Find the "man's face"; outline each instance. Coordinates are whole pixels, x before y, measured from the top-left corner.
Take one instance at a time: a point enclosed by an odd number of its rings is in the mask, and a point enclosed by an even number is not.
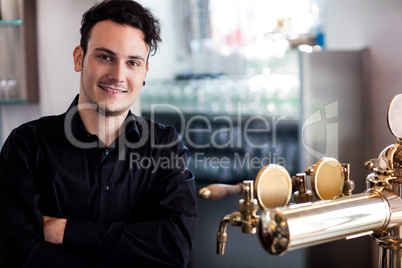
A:
[[[150,49],[144,40],[144,35],[142,31],[131,26],[118,24],[109,20],[97,22],[92,29],[86,53],[83,59],[83,49],[79,46],[75,49],[74,54],[75,69],[77,72],[81,71],[81,81],[79,103],[95,104],[99,107],[99,111],[108,116],[113,116],[122,115],[128,112],[129,107],[134,103],[139,94],[147,73],[148,69],[147,57]]]

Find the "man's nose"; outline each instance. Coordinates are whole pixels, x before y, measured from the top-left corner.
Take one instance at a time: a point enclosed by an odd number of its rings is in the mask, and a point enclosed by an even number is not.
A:
[[[112,80],[115,83],[121,83],[125,81],[126,73],[126,66],[124,62],[115,62],[117,63],[113,64],[108,75],[108,79]]]

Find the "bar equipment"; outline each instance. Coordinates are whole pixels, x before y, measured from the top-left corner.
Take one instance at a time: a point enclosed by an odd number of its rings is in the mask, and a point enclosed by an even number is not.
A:
[[[311,166],[306,169],[307,173],[299,173],[295,177],[291,178],[288,172],[284,167],[275,164],[271,164],[261,169],[256,178],[255,182],[251,180],[247,180],[235,185],[213,184],[201,189],[200,194],[203,198],[210,199],[219,199],[234,194],[243,194],[243,198],[238,202],[239,212],[234,212],[225,216],[220,222],[219,229],[217,236],[217,254],[223,255],[225,250],[225,246],[227,239],[227,228],[228,224],[241,227],[243,233],[256,234],[260,220],[260,216],[256,214],[260,208],[267,210],[285,206],[288,204],[291,198],[293,188],[299,188],[294,194],[295,203],[300,203],[311,202],[313,199],[313,193],[306,187],[307,174],[312,176],[314,193],[321,200],[333,199],[343,196],[344,181],[346,176],[349,172],[348,167],[344,169],[335,158],[324,158],[315,165]],[[333,183],[327,183],[329,178]]]
[[[257,230],[257,226],[259,222],[259,217],[257,214],[258,208],[272,208],[285,205],[289,202],[291,195],[292,182],[289,174],[285,168],[277,165],[268,165],[260,171],[255,182],[251,180],[247,180],[240,184],[232,186],[220,184],[214,184],[200,190],[201,197],[215,199],[219,199],[232,194],[243,194],[243,198],[238,202],[239,212],[234,212],[225,216],[220,222],[219,229],[217,236],[217,254],[224,255],[227,238],[227,227],[229,223],[233,226],[240,226],[243,233],[248,233],[255,234]],[[271,178],[275,179],[268,181],[266,180]],[[254,197],[256,193],[257,198]]]
[[[242,233],[256,233],[262,246],[268,253],[276,255],[284,254],[288,251],[342,239],[350,239],[367,235],[374,239],[379,246],[379,254],[378,267],[402,267],[402,201],[401,197],[402,181],[402,94],[393,97],[388,107],[388,125],[392,133],[397,139],[397,143],[389,146],[382,151],[377,159],[370,160],[365,163],[365,167],[373,172],[366,177],[367,190],[358,194],[352,194],[354,187],[354,182],[349,179],[350,169],[350,164],[340,164],[336,159],[324,157],[314,165],[306,168],[305,173],[299,173],[292,179],[283,167],[272,164],[263,168],[254,181],[244,181],[241,185],[227,186],[222,190],[219,185],[208,186],[200,191],[202,197],[213,196],[217,199],[235,193],[243,193],[243,198],[239,203],[239,212],[234,212],[224,217],[220,224],[217,239],[218,244],[217,253],[223,255],[225,244],[227,240],[227,225],[242,226]],[[307,176],[311,176],[311,186],[316,202],[307,188]],[[295,203],[289,204],[291,194],[297,188],[292,197]],[[215,193],[214,188],[220,189],[219,195]],[[262,212],[258,216],[256,211],[261,208]],[[210,191],[208,196],[202,195]]]

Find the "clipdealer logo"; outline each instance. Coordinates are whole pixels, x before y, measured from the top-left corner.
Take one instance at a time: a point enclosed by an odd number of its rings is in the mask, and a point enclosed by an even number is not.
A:
[[[181,126],[181,131],[179,134],[193,147],[198,149],[213,148],[223,149],[228,148],[239,148],[243,146],[251,149],[271,148],[275,149],[277,145],[277,126],[286,116],[274,117],[270,120],[262,116],[253,116],[245,122],[241,122],[241,102],[238,105],[238,114],[235,118],[223,115],[210,118],[201,115],[195,116],[186,122],[183,112],[177,106],[166,104],[156,104],[152,105],[152,115],[160,108],[169,109],[177,113]],[[338,101],[334,101],[323,108],[318,109],[306,118],[302,124],[300,133],[301,137],[301,144],[306,151],[313,156],[318,159],[328,156],[338,159],[338,146],[339,142],[338,131],[338,121],[336,120],[339,116],[338,105]],[[235,164],[239,167],[245,167],[249,162],[251,166],[255,167],[278,161],[284,164],[286,160],[275,154],[255,157],[250,152],[245,155],[236,154],[232,159],[226,158],[210,157],[204,154],[198,154],[188,160],[200,166],[206,163],[209,165],[218,165],[224,168]],[[66,116],[65,124],[66,136],[71,143],[76,146],[85,149],[101,146],[98,142],[82,142],[75,138],[71,130],[72,117],[78,112],[78,107],[73,107]],[[119,144],[133,148],[143,145],[149,138],[152,144],[154,131],[151,126],[143,126],[144,131],[151,127],[150,131],[143,135],[141,140],[135,143],[131,143],[126,139],[123,132],[120,138]],[[270,135],[270,142],[256,143],[250,138],[253,134]],[[191,136],[191,133],[205,133],[210,139],[206,141],[198,141]],[[178,139],[171,144],[153,144],[151,145],[160,148],[166,148],[177,143]],[[213,129],[212,122],[224,123],[225,127],[217,129]],[[262,123],[262,128],[256,128],[252,126],[254,121],[258,121]],[[128,160],[124,154],[119,154],[119,160]],[[135,162],[140,160],[134,156],[129,159]],[[96,109],[95,105],[88,105],[87,109]],[[223,142],[218,140],[222,136],[227,137]],[[201,126],[196,123],[202,122]],[[164,163],[168,161],[163,161],[159,163]]]
[[[262,166],[277,161],[284,163],[284,159],[273,152],[266,155],[260,155],[256,156],[251,152],[263,149],[266,151],[271,148],[274,150],[277,145],[277,126],[281,121],[286,119],[286,116],[273,116],[270,118],[260,115],[256,115],[249,117],[245,122],[242,113],[242,102],[238,103],[237,115],[233,116],[217,115],[213,117],[201,115],[194,115],[190,118],[185,118],[184,114],[178,107],[168,104],[151,104],[151,121],[155,121],[154,114],[162,112],[176,114],[177,118],[180,122],[180,137],[169,144],[154,144],[156,129],[156,125],[147,123],[147,121],[138,119],[136,122],[141,125],[142,132],[141,139],[132,143],[127,139],[123,130],[118,140],[119,152],[119,160],[128,160],[133,162],[133,166],[148,166],[150,162],[155,166],[167,166],[167,162],[172,158],[162,159],[152,159],[140,160],[138,155],[126,155],[124,149],[126,145],[130,148],[135,148],[143,146],[146,142],[150,142],[151,148],[168,148],[177,144],[182,139],[193,148],[200,150],[204,150],[208,148],[222,149],[233,148],[238,149],[243,147],[247,148],[247,154],[236,153],[230,158],[226,157],[210,156],[204,153],[198,154],[192,158],[188,157],[188,162],[192,161],[195,165],[201,166],[206,164],[215,166],[218,160],[218,165],[222,167],[228,167],[228,161],[233,166],[244,167],[249,166]],[[98,141],[82,141],[74,136],[72,132],[72,124],[73,118],[78,112],[78,106],[71,108],[66,115],[64,124],[65,134],[70,143],[78,148],[87,149],[104,147],[104,145]],[[85,109],[97,109],[97,105],[91,104],[79,107]],[[260,136],[269,137],[268,139],[255,139],[256,135]],[[219,124],[220,128],[215,128],[214,125]],[[200,136],[208,138],[206,139],[199,139]],[[105,120],[100,116],[99,120]],[[117,146],[113,144],[110,146]]]
[[[326,156],[330,156],[338,159],[338,146],[339,142],[338,131],[338,122],[327,122],[331,120],[331,119],[338,118],[339,114],[338,109],[338,100],[325,106],[323,110],[320,109],[311,114],[303,123],[301,133],[302,138],[301,138],[303,146],[305,150],[316,158],[320,159]],[[323,152],[318,151],[316,147],[310,147],[312,138],[310,137],[306,137],[305,134],[308,130],[314,130],[309,132],[310,133],[317,132],[321,133],[321,130],[318,130],[318,128],[322,128],[322,123],[325,123],[326,129],[326,134],[325,138],[323,137],[314,137],[314,139],[326,144]]]
[[[151,104],[151,119],[155,121],[154,115],[157,114],[156,110],[162,108],[163,112],[177,113],[177,118],[180,119],[180,126],[181,132],[179,133],[190,147],[196,149],[195,154],[190,154],[187,159],[187,163],[192,166],[192,168],[205,170],[210,168],[219,170],[260,169],[269,164],[275,163],[285,166],[286,160],[274,152],[277,145],[277,128],[281,121],[287,119],[286,116],[274,116],[269,117],[261,115],[256,115],[245,118],[242,115],[242,103],[238,101],[237,114],[232,116],[224,115],[204,116],[206,115],[193,115],[187,120],[182,112],[178,107],[168,104]],[[209,147],[217,150],[224,149],[229,149],[227,154],[210,155],[207,151]],[[256,135],[265,137],[262,139],[255,139]],[[245,151],[239,152],[240,148],[246,148]],[[219,124],[218,128],[213,127]],[[257,154],[253,153],[257,150]]]

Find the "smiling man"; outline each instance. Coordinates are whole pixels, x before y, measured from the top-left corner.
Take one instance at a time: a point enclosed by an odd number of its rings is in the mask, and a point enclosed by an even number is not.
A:
[[[99,137],[107,146],[118,136],[118,132],[121,124],[125,118],[130,107],[137,98],[145,80],[148,69],[148,64],[147,59],[150,49],[144,39],[144,34],[141,30],[127,25],[123,25],[110,20],[106,20],[97,23],[91,30],[91,37],[88,42],[86,51],[79,45],[74,51],[74,58],[75,70],[81,73],[81,77],[80,92],[78,102],[83,107],[87,104],[94,104],[98,109],[80,109],[80,114],[83,121],[88,130]],[[125,38],[126,42],[120,42],[122,35]]]
[[[114,116],[126,114],[130,106],[137,98],[145,80],[148,69],[147,55],[149,54],[149,48],[144,39],[144,35],[141,30],[128,26],[119,24],[110,20],[98,22],[91,31],[91,38],[88,43],[87,51],[84,65],[84,52],[81,46],[77,46],[74,52],[75,68],[77,72],[81,71],[81,83],[80,92],[83,96],[78,103],[85,103],[89,102],[97,105],[101,102],[105,102],[106,106],[104,112],[106,116]],[[115,43],[122,36],[127,36],[127,42],[121,43]],[[118,105],[117,109],[111,109],[110,105]]]
[[[82,16],[81,41],[73,53],[75,71],[81,73],[79,93],[66,112],[57,116],[49,116],[24,124],[13,131],[3,146],[0,157],[0,249],[0,267],[186,267],[191,254],[197,216],[194,177],[187,167],[186,148],[177,132],[171,127],[155,123],[147,119],[133,115],[129,108],[136,100],[145,81],[149,67],[148,58],[157,50],[160,34],[158,21],[149,10],[131,0],[112,0],[100,2]],[[134,154],[141,164],[133,165],[130,160]]]

